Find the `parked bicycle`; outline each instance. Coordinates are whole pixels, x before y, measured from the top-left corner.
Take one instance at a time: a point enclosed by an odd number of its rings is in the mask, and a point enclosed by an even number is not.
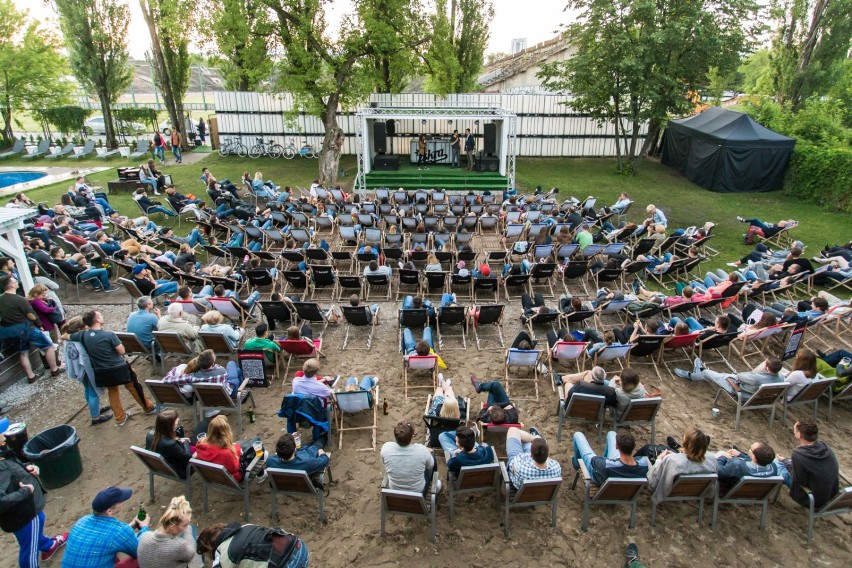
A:
[[[297,151],[294,144],[294,142],[291,138],[289,145],[283,149],[283,157],[286,159],[293,159],[297,154],[301,157],[306,158],[317,158],[318,154],[314,149],[313,145],[306,143]]]
[[[264,155],[274,158],[279,158],[285,152],[285,148],[271,139],[268,143],[264,143],[262,138],[258,137],[256,140],[256,144],[251,147],[248,154],[252,159],[256,159]]]
[[[218,152],[220,156],[225,157],[229,155],[236,155],[240,157],[245,157],[248,153],[248,148],[238,139],[233,139],[227,138],[219,145]]]

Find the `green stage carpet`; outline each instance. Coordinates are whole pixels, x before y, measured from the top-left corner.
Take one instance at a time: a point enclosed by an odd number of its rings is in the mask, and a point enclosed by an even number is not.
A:
[[[480,191],[486,190],[501,191],[508,186],[508,178],[496,172],[469,172],[463,169],[451,169],[448,165],[430,166],[428,170],[418,170],[415,165],[407,163],[400,165],[400,169],[396,171],[371,171],[366,177],[366,185],[368,189],[383,188],[397,189],[402,188],[407,190],[424,189],[469,190]]]

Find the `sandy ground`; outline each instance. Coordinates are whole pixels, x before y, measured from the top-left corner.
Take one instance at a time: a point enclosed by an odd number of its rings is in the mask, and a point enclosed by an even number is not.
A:
[[[316,503],[307,499],[280,498],[278,521],[270,520],[270,490],[267,486],[251,485],[252,522],[277,525],[300,535],[310,548],[312,566],[492,566],[621,566],[625,544],[636,541],[647,566],[694,566],[698,558],[702,564],[738,566],[835,566],[849,564],[851,518],[817,521],[814,545],[806,546],[807,514],[784,493],[770,509],[767,531],[758,531],[759,507],[722,507],[717,530],[710,530],[710,508],[700,526],[696,524],[696,505],[668,504],[661,508],[656,529],[649,528],[650,499],[641,497],[635,530],[628,528],[629,508],[593,507],[589,532],[581,532],[582,489],[571,490],[571,426],[557,444],[556,396],[548,383],[541,383],[541,401],[516,400],[524,424],[539,427],[550,442],[553,457],[562,462],[564,482],[560,491],[557,527],[549,527],[550,512],[542,507],[513,513],[511,537],[503,537],[501,514],[494,510],[490,495],[458,500],[454,522],[449,522],[446,494],[439,497],[436,544],[429,543],[427,522],[399,517],[391,517],[385,538],[379,535],[379,488],[381,469],[379,453],[354,451],[369,442],[365,433],[347,435],[342,452],[330,444],[335,482],[326,503],[327,525],[318,522]],[[78,480],[49,494],[46,510],[48,534],[67,531],[80,516],[88,513],[93,494],[109,485],[131,486],[136,492],[127,509],[135,509],[141,501],[155,519],[181,486],[158,479],[154,503],[148,503],[148,477],[128,446],[142,443],[154,420],[141,414],[129,396],[123,396],[127,408],[138,413],[122,430],[110,423],[91,428],[80,386],[67,378],[44,379],[32,387],[21,383],[0,395],[0,401],[15,403],[10,418],[28,422],[30,435],[66,421],[78,428],[85,469]],[[783,428],[778,419],[770,429],[765,413],[746,413],[739,432],[733,432],[733,405],[721,401],[721,417],[713,421],[710,410],[715,391],[709,384],[687,384],[663,370],[659,379],[651,366],[642,366],[642,377],[663,390],[665,401],[657,421],[657,442],[670,434],[678,437],[690,424],[698,424],[712,436],[712,448],[746,447],[754,440],[766,440],[779,452],[789,456],[796,443],[789,427]],[[406,401],[402,388],[402,366],[394,320],[397,304],[383,303],[383,317],[370,351],[338,350],[345,330],[331,325],[325,335],[324,374],[380,376],[382,398],[389,400],[389,415],[379,417],[379,444],[392,438],[394,422],[404,417],[418,424],[417,440],[423,440],[422,416],[427,390]],[[472,397],[475,410],[485,399],[475,394],[467,378],[473,372],[486,379],[502,376],[501,355],[496,351],[478,351],[471,337],[466,351],[442,351],[457,393]],[[245,425],[244,437],[258,435],[272,448],[284,424],[276,415],[283,394],[290,391],[279,382],[266,389],[254,389],[258,422]],[[843,470],[851,472],[852,407],[836,406],[832,424],[824,419],[825,404],[821,406],[820,434],[836,452]],[[235,496],[211,491],[210,512],[203,513],[200,482],[193,481],[194,521],[203,527],[214,521],[240,521],[241,501]],[[127,302],[102,307],[109,329],[123,329],[130,307]],[[0,567],[13,566],[17,550],[11,534],[0,539]],[[506,314],[505,335],[508,343],[519,330],[519,305],[512,304]],[[149,364],[140,361],[135,367],[143,379],[153,377]],[[640,445],[648,440],[649,431],[636,427],[635,432]],[[183,424],[193,426],[192,412],[181,411]],[[70,313],[81,313],[82,306],[69,306]],[[439,461],[442,479],[446,471],[442,457]],[[589,433],[594,448],[603,450]]]

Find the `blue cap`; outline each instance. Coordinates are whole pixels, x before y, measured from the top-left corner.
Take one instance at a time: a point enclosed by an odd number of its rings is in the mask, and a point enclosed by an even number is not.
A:
[[[92,501],[92,508],[95,513],[102,513],[119,503],[127,501],[132,495],[133,491],[129,488],[120,488],[112,486],[99,492]]]
[[[0,418],[0,435],[5,434],[5,432],[9,430],[10,425],[10,421],[9,419],[4,417],[5,418]]]
[[[146,267],[146,265],[144,264],[137,264],[131,270],[132,274],[137,275],[141,273]]]

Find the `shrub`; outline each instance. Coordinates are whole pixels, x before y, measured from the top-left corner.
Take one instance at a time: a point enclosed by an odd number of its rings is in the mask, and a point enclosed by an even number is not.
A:
[[[785,192],[800,199],[817,203],[828,209],[852,214],[852,194],[849,190],[852,185],[852,150],[847,147],[815,145],[806,141],[797,141],[785,179],[784,188]]]

